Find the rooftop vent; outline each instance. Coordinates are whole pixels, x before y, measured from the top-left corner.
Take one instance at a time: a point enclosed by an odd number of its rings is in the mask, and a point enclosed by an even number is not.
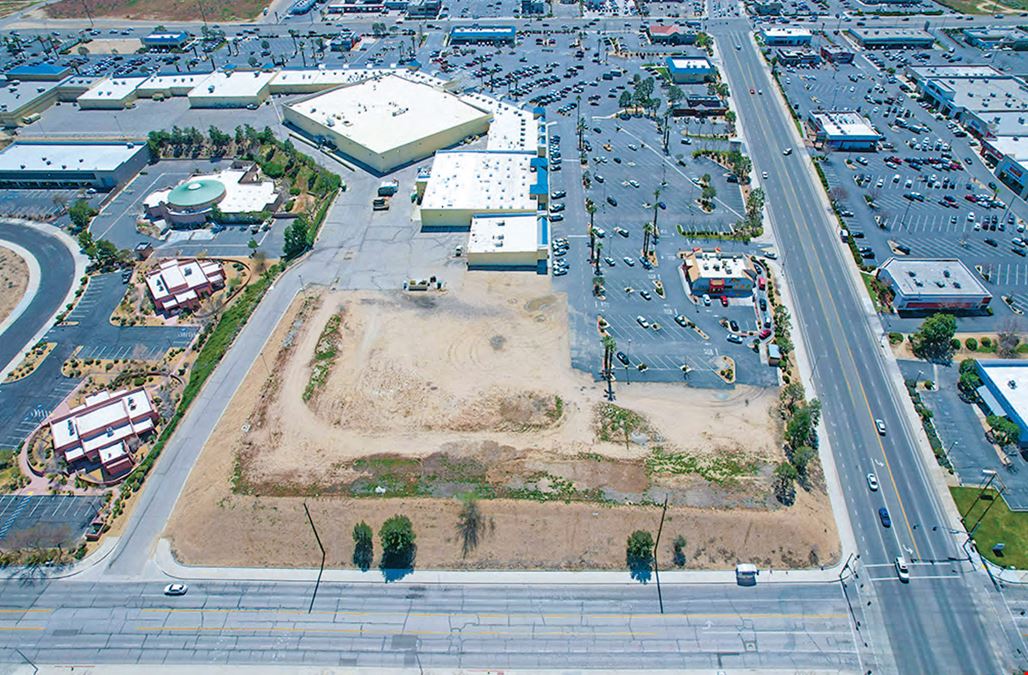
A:
[[[1017,389],[1017,384],[1015,380],[1009,380],[1007,383],[1008,388],[1012,389]]]

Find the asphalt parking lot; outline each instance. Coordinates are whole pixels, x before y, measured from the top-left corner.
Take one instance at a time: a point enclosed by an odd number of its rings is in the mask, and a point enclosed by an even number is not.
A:
[[[74,496],[70,495],[24,496],[0,495],[0,546],[12,548],[43,548],[60,546],[69,547],[78,541],[103,504],[103,498],[99,496]]]
[[[1016,451],[1006,452],[1010,467],[1001,463],[995,447],[987,441],[975,406],[961,400],[957,391],[958,363],[948,366],[928,365],[923,362],[906,360],[898,361],[905,378],[919,380],[932,379],[937,385],[934,391],[921,391],[921,398],[933,413],[933,422],[954,469],[963,484],[976,485],[982,480],[982,470],[996,471],[1006,486],[1003,496],[1011,510],[1028,511],[1028,462],[1022,454]]]
[[[157,255],[196,255],[202,252],[211,256],[246,256],[251,252],[247,244],[252,236],[269,257],[277,257],[281,254],[286,221],[273,221],[270,229],[253,234],[247,226],[226,226],[222,232],[214,233],[210,227],[193,230],[171,230],[163,240],[150,237],[137,231],[136,222],[143,214],[143,200],[154,191],[173,187],[198,172],[215,172],[229,167],[230,161],[190,160],[163,160],[147,167],[109,202],[89,226],[94,237],[107,239],[120,248],[133,249],[138,242],[148,241],[158,250]]]
[[[0,194],[0,217],[21,218],[47,222],[55,220],[61,216],[66,206],[83,197],[94,203],[99,202],[99,195],[86,195],[77,190],[69,189],[4,189]]]
[[[865,261],[875,266],[895,255],[958,258],[977,271],[994,296],[992,315],[960,316],[961,330],[991,330],[1028,308],[1028,260],[1014,238],[1023,237],[1024,202],[1014,199],[1004,200],[1002,207],[991,202],[993,192],[987,183],[996,181],[964,137],[958,137],[948,120],[939,120],[899,88],[902,81],[876,66],[859,54],[853,65],[783,68],[780,79],[789,99],[804,120],[813,109],[851,109],[865,114],[885,138],[878,152],[830,152],[822,166],[832,194],[850,230],[862,236],[856,242],[875,253]],[[915,52],[908,51],[891,54],[886,51],[870,55],[889,67],[903,68],[902,60],[916,63]],[[884,315],[887,329],[910,333],[921,319]],[[944,62],[942,49],[929,50],[928,62]],[[1002,300],[1009,296],[1013,311]]]
[[[194,326],[149,327],[145,326],[114,326],[109,321],[110,316],[124,295],[126,289],[118,272],[92,277],[85,293],[62,325],[51,328],[43,338],[43,342],[54,342],[58,345],[30,376],[15,382],[0,384],[0,448],[15,448],[35,429],[80,382],[79,378],[66,378],[61,372],[61,365],[73,355],[83,358],[155,360],[172,347],[184,348],[191,343],[198,329]]]

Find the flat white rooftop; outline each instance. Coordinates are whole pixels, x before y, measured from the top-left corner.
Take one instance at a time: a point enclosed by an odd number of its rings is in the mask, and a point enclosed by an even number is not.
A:
[[[530,196],[530,187],[536,181],[530,165],[534,153],[479,151],[445,151],[436,153],[421,209],[534,211],[537,205],[535,199]]]
[[[268,86],[275,76],[275,72],[253,71],[235,71],[227,73],[222,71],[212,73],[187,94],[192,99],[199,99],[242,98],[258,96],[264,88]]]
[[[10,81],[0,83],[0,112],[16,111],[47,95],[65,82],[43,81],[18,81],[17,85]]]
[[[895,285],[905,296],[916,296],[989,295],[988,291],[967,266],[958,259],[904,258],[892,257],[882,264],[879,270],[887,270],[891,276]]]
[[[670,57],[667,62],[671,68],[678,70],[683,70],[704,71],[713,70],[713,66],[707,58],[703,57]]]
[[[488,150],[537,151],[539,146],[540,126],[533,113],[478,93],[473,93],[461,96],[461,100],[476,108],[492,113],[493,117],[487,136],[487,146]]]
[[[329,91],[289,106],[295,112],[345,137],[377,154],[383,154],[390,150],[477,120],[488,120],[489,113],[469,105],[453,95],[426,84],[419,83],[394,75],[387,75]]]
[[[499,216],[477,216],[472,218],[468,246],[468,253],[512,253],[535,252],[540,248],[538,232],[539,224],[539,216],[533,212],[522,214],[506,214]]]
[[[144,77],[127,77],[123,78],[105,78],[80,95],[76,100],[81,103],[112,101],[122,102],[134,96],[137,90],[148,78]]]
[[[56,144],[17,142],[0,151],[0,171],[55,171],[64,170],[87,171],[113,171],[145,148],[142,144],[109,143]]]
[[[137,91],[141,94],[148,93],[169,91],[175,89],[180,89],[189,90],[199,85],[210,76],[210,73],[184,74],[154,75],[149,78],[139,86]]]
[[[836,112],[815,112],[811,115],[821,126],[830,138],[852,138],[857,139],[876,138],[880,135],[872,126],[866,117],[858,113],[850,111],[838,111]]]
[[[1028,367],[1022,363],[997,362],[996,360],[980,360],[979,365],[986,377],[992,380],[998,393],[1023,420],[1028,419]]]
[[[1010,156],[1013,160],[1022,165],[1028,165],[1028,134],[1020,136],[1003,136],[988,140],[988,144],[1003,155]]]
[[[773,37],[812,37],[812,34],[810,30],[800,28],[780,27],[768,27],[762,29],[762,33],[766,36]]]

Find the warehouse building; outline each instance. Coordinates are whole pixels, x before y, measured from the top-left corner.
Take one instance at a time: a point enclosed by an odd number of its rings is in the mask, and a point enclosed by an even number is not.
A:
[[[1017,27],[983,27],[979,28],[966,28],[962,30],[965,42],[971,46],[984,50],[999,49],[1009,49],[1017,51],[1028,50],[1028,33]]]
[[[931,48],[935,42],[934,36],[924,30],[903,28],[878,28],[857,27],[847,30],[863,49],[910,49]]]
[[[395,75],[385,75],[323,93],[284,107],[284,120],[319,141],[331,143],[338,151],[376,172],[383,173],[430,156],[438,150],[455,145],[469,136],[483,134],[489,129],[491,113],[467,104],[458,97],[428,85]]]
[[[62,457],[70,465],[81,462],[99,463],[108,476],[120,476],[132,468],[131,444],[136,443],[154,431],[159,417],[145,389],[140,387],[135,389],[112,392],[104,391],[86,397],[84,403],[70,410],[58,408],[49,420],[55,453]]]
[[[423,196],[420,208],[422,227],[427,230],[469,231],[473,217],[486,214],[512,214],[538,211],[540,201],[548,192],[548,177],[544,159],[531,152],[497,151],[444,151],[436,153],[429,177],[419,175],[417,190]]]
[[[549,229],[547,217],[533,211],[524,213],[498,214],[482,214],[472,217],[467,252],[468,269],[513,270],[531,270],[541,273],[546,273],[549,250]]]
[[[209,77],[211,73],[204,73],[192,74],[183,73],[171,75],[154,75],[138,86],[136,90],[136,96],[142,98],[151,98],[158,99],[176,96],[185,96]]]
[[[765,45],[770,46],[810,46],[813,38],[811,31],[805,29],[795,28],[785,28],[770,27],[761,29],[760,34]]]
[[[516,40],[516,28],[512,26],[456,26],[451,29],[448,43],[452,45],[467,44],[503,44],[514,45]]]
[[[264,215],[277,209],[282,199],[273,181],[262,178],[257,164],[246,166],[238,161],[233,167],[214,174],[195,176],[184,181],[175,187],[154,192],[144,198],[143,205],[146,216],[152,220],[163,221],[173,227],[192,227],[202,225],[214,217],[223,222],[251,222],[263,220]]]
[[[28,188],[91,187],[104,190],[111,189],[127,182],[145,166],[149,159],[146,143],[66,143],[58,144],[23,142],[17,142],[0,151],[0,188]]]
[[[882,137],[874,128],[866,117],[854,111],[817,111],[810,114],[809,121],[814,131],[816,141],[838,150],[869,151],[875,150]]]
[[[479,93],[463,94],[460,99],[475,108],[489,112],[492,117],[487,136],[487,149],[492,150],[533,152],[540,157],[545,156],[547,145],[547,129],[540,113],[522,109],[494,98]]]
[[[1025,113],[1028,109],[1028,87],[1023,80],[1003,73],[990,66],[929,66],[909,68],[909,72],[924,97],[946,117],[956,118],[979,136],[995,134],[989,130],[991,115],[1008,113]]]
[[[667,57],[665,63],[672,81],[677,84],[698,83],[712,81],[717,73],[716,69],[706,57]]]
[[[45,110],[58,100],[59,89],[63,82],[43,81],[27,81],[11,80],[0,84],[0,124],[7,129],[29,123],[38,118],[38,114]]]
[[[877,278],[894,292],[893,307],[898,312],[966,311],[971,312],[984,311],[992,300],[991,294],[968,267],[958,259],[939,259],[891,257],[877,269]]]
[[[706,251],[695,249],[683,255],[682,273],[687,285],[687,293],[694,296],[706,294],[716,296],[726,295],[731,296],[743,296],[752,293],[758,274],[748,255],[722,252],[720,250]]]
[[[978,359],[975,363],[977,372],[983,384],[979,391],[991,414],[1007,417],[1020,428],[1019,444],[1022,448],[1028,446],[1028,362],[1002,359]]]
[[[262,71],[217,71],[212,73],[188,94],[190,106],[194,108],[226,108],[259,106],[268,98],[270,84],[277,73]]]

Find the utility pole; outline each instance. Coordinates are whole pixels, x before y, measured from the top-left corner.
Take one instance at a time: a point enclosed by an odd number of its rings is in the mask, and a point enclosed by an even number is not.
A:
[[[310,524],[321,553],[321,562],[319,572],[309,608],[308,613],[312,612],[320,582],[323,574],[326,556],[326,553],[314,524],[308,507],[305,500],[303,505]]]
[[[668,501],[668,495],[666,492],[663,504],[661,518],[656,539],[654,545],[654,566],[655,578],[658,594],[660,613],[664,615],[664,609],[661,589],[659,577],[659,565],[658,558],[659,544],[666,513]]]

